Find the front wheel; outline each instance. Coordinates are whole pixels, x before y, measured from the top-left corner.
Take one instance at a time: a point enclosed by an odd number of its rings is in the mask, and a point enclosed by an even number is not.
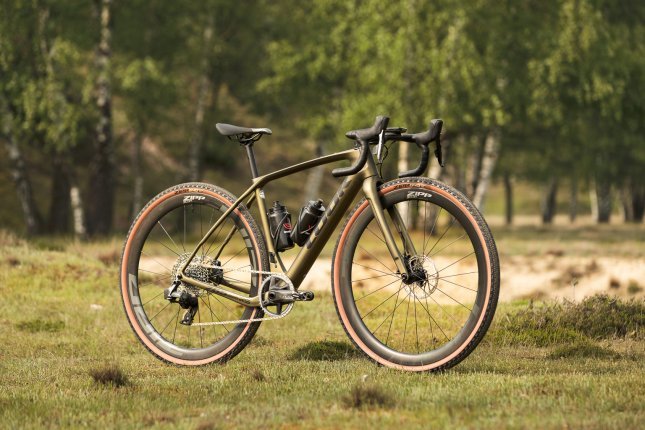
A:
[[[425,178],[408,178],[388,182],[378,189],[384,209],[392,215],[396,209],[406,227],[411,243],[404,247],[403,235],[399,233],[390,216],[386,217],[412,277],[405,279],[397,270],[368,201],[361,200],[350,215],[337,242],[332,264],[332,289],[337,311],[342,324],[353,343],[373,360],[388,367],[413,371],[439,371],[453,366],[465,358],[483,338],[494,316],[499,292],[499,264],[495,244],[489,229],[481,214],[462,193],[442,183]]]

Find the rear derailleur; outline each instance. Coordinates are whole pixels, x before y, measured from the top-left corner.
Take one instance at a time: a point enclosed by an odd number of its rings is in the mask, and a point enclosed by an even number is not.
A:
[[[173,284],[172,286],[164,290],[164,298],[172,303],[178,303],[182,309],[186,309],[186,311],[180,322],[183,325],[192,325],[195,316],[198,310],[198,296],[191,293],[184,289],[179,291],[179,287],[181,282],[177,280]]]

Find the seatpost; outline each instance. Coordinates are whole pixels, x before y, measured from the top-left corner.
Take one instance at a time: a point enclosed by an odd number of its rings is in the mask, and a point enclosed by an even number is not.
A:
[[[251,142],[244,144],[249,162],[252,176],[253,180],[259,176],[253,149],[253,143],[251,140]]]

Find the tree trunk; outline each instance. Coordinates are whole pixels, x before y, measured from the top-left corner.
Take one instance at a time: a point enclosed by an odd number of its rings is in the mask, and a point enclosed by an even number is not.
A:
[[[132,142],[131,164],[131,168],[133,180],[133,187],[131,211],[131,219],[134,219],[137,215],[142,207],[143,189],[143,180],[142,149],[142,136],[140,133],[136,133]]]
[[[473,152],[472,157],[472,177],[471,181],[470,188],[468,195],[474,196],[476,190],[478,186],[482,172],[482,163],[484,158],[486,141],[487,140],[476,137],[472,139],[476,144],[477,150]]]
[[[592,210],[596,223],[608,223],[610,220],[612,203],[611,194],[611,185],[606,181],[596,179],[595,184],[595,197],[592,201],[595,205],[595,211]]]
[[[632,202],[630,189],[629,185],[624,185],[620,190],[619,194],[623,215],[625,222],[634,222],[634,212]]]
[[[642,222],[643,216],[645,209],[645,186],[641,185],[636,185],[630,180],[621,190],[620,197],[623,209],[624,219],[625,222],[633,222],[635,223]]]
[[[630,187],[631,191],[633,216],[633,222],[641,223],[643,220],[645,212],[645,184],[636,184],[632,183]]]
[[[409,142],[398,141],[399,148],[397,168],[399,172],[403,172],[409,170],[408,154],[409,152]],[[397,205],[398,210],[405,226],[407,228],[409,224],[410,212],[409,203],[405,203]]]
[[[201,65],[201,74],[198,92],[194,128],[190,139],[189,148],[189,170],[187,175],[188,181],[199,181],[202,177],[202,167],[201,158],[203,138],[203,128],[204,114],[211,83],[209,77],[209,54],[211,47],[214,25],[212,15],[203,32],[203,51]]]
[[[428,233],[430,232],[431,228],[431,223],[435,218],[437,214],[436,207],[432,206],[430,210],[424,208],[423,213],[418,213],[415,222],[416,229],[421,231],[425,228]],[[444,170],[439,164],[436,158],[431,158],[429,164],[430,162],[430,167],[428,173],[428,177],[440,181],[443,179]],[[432,233],[436,235],[436,231]],[[431,220],[429,225],[428,220]]]
[[[324,169],[323,165],[314,168],[310,169],[307,179],[304,192],[304,204],[311,200],[315,200],[320,198],[320,192],[322,184]],[[315,157],[320,157],[324,155],[324,146],[322,142],[317,142],[315,148]]]
[[[484,148],[484,152],[478,184],[473,196],[473,203],[483,212],[485,198],[499,154],[500,148],[500,141],[498,133],[496,130],[491,130],[487,135]]]
[[[549,181],[548,187],[543,199],[542,204],[542,220],[543,224],[552,224],[554,218],[556,213],[557,194],[558,184],[558,179],[554,177]]]
[[[505,171],[504,176],[505,206],[505,217],[506,225],[512,225],[514,212],[513,211],[513,188],[512,179],[509,173]]]
[[[571,178],[570,189],[569,215],[570,222],[573,223],[576,221],[578,208],[578,185],[577,178],[578,177],[574,176]]]
[[[73,229],[75,237],[80,240],[85,240],[87,236],[87,228],[82,199],[75,173],[70,170],[70,204],[72,213],[73,225]]]
[[[51,185],[50,198],[51,196],[48,224],[47,229],[49,233],[65,233],[69,232],[70,207],[70,183],[66,164],[64,160],[65,154],[57,154],[52,155],[52,164]]]
[[[42,228],[42,224],[41,217],[35,202],[30,179],[27,170],[25,161],[19,146],[14,140],[10,130],[7,118],[3,123],[2,138],[5,142],[5,147],[8,153],[9,166],[12,179],[15,185],[17,195],[21,205],[26,227],[26,231],[28,235],[35,235],[41,232]]]
[[[113,218],[115,190],[114,167],[114,145],[112,133],[112,121],[110,73],[111,39],[111,6],[112,0],[101,0],[100,27],[100,39],[96,59],[98,76],[96,84],[97,94],[97,107],[100,115],[96,130],[96,147],[89,180],[88,197],[89,233],[102,235],[107,234],[111,230]]]

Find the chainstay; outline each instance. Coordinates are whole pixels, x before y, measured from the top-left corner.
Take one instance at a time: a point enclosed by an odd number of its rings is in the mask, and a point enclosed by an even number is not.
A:
[[[256,318],[233,320],[210,322],[201,322],[190,324],[193,326],[207,326],[222,325],[255,322],[268,321],[281,319],[287,316],[293,307],[289,307],[283,314],[275,316],[268,316],[260,318]],[[281,273],[248,269],[240,268],[226,270],[224,273],[228,273],[235,272],[257,274],[273,276],[280,278],[288,284],[292,290],[296,290],[287,276]]]

